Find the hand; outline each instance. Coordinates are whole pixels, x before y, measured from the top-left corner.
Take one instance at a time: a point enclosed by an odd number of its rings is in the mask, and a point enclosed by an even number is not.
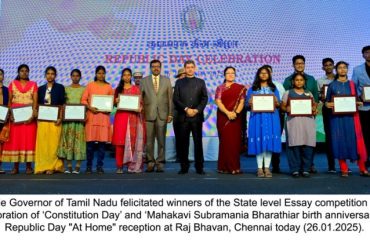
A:
[[[235,112],[227,112],[227,116],[229,120],[233,120],[236,119],[237,116]]]
[[[316,116],[318,114],[318,110],[315,106],[314,108],[313,106],[312,111],[313,116]]]
[[[118,97],[115,99],[117,105],[120,101],[120,98]]]
[[[186,112],[187,113],[187,117],[194,117],[196,114],[195,110],[190,108],[188,108]]]
[[[167,119],[167,123],[171,123],[173,118],[172,116],[168,116]]]
[[[290,106],[287,106],[286,108],[286,112],[289,113],[290,113],[291,109]]]
[[[250,98],[248,102],[249,106],[252,107],[253,103],[252,98]]]
[[[280,104],[276,96],[274,96],[274,101],[275,107],[279,107],[280,105]]]
[[[97,114],[98,113],[98,109],[94,107],[89,107],[89,109],[93,114]]]
[[[55,126],[59,126],[62,122],[62,121],[63,120],[59,119],[55,122]]]
[[[14,118],[13,114],[10,114],[9,118],[10,122],[14,122]]]
[[[334,107],[334,103],[332,102],[326,102],[325,105],[327,108],[333,108]]]
[[[34,118],[34,116],[32,116],[24,123],[27,124],[28,124],[32,122]]]
[[[363,106],[363,102],[356,102],[357,106]]]

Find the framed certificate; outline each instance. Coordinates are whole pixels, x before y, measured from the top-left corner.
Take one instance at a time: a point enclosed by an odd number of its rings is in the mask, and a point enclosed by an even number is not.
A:
[[[333,114],[351,114],[357,112],[356,96],[342,95],[340,96],[333,96],[333,104],[334,102]]]
[[[328,87],[329,85],[328,84],[324,84],[322,88],[322,94],[324,101],[326,99]]]
[[[98,111],[103,112],[112,112],[113,110],[113,102],[114,96],[112,95],[92,95],[91,106],[92,107],[94,107],[98,109]]]
[[[274,112],[275,108],[274,95],[272,94],[265,94],[259,95],[259,94],[257,95],[252,95],[252,112]]]
[[[312,110],[313,102],[312,98],[289,98],[289,102],[290,110],[289,116],[312,116]]]
[[[27,105],[29,106],[17,107],[11,109],[14,120],[14,123],[22,123],[28,121],[32,116],[33,112],[32,105]]]
[[[117,108],[117,109],[121,110],[125,110],[139,112],[140,106],[140,95],[132,95],[120,94],[119,97],[119,102]]]
[[[0,123],[3,123],[7,121],[9,114],[9,108],[5,106],[1,105],[0,106]]]
[[[363,87],[362,96],[363,103],[364,102],[370,102],[370,85],[367,85]]]
[[[50,121],[55,122],[58,120],[59,112],[59,108],[58,106],[44,105],[39,105],[38,114],[38,121]]]
[[[86,119],[86,106],[81,104],[67,104],[69,105],[65,105],[63,117],[63,121],[69,121],[84,122]]]

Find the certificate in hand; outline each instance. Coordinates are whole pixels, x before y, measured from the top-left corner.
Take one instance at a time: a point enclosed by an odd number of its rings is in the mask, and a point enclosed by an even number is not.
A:
[[[22,123],[27,121],[32,117],[33,111],[32,107],[30,104],[29,106],[19,107],[12,108],[12,114],[14,119],[14,123]]]
[[[257,95],[252,95],[252,112],[274,112],[275,108],[274,95],[272,94],[265,94],[259,95],[259,94]]]
[[[368,85],[363,87],[362,98],[364,102],[370,102],[370,86]]]
[[[122,110],[132,111],[139,112],[140,106],[140,96],[138,95],[132,95],[120,94],[119,97],[119,103],[117,107],[117,109]]]
[[[291,116],[312,116],[312,108],[313,102],[312,98],[289,98],[290,113],[288,114]]]
[[[58,106],[40,105],[38,111],[38,121],[49,121],[56,122],[58,119],[59,112],[59,108]]]
[[[328,84],[324,84],[322,90],[322,95],[324,99],[326,99],[328,87],[329,85]]]
[[[113,102],[114,96],[112,95],[92,95],[91,106],[96,108],[101,112],[112,112],[113,110]]]
[[[9,108],[5,106],[1,105],[0,106],[0,123],[3,123],[7,121],[9,110]]]
[[[85,105],[79,104],[69,104],[67,105],[66,105],[64,110],[63,121],[77,121],[75,122],[81,121],[81,122],[85,121],[86,117],[86,109]]]
[[[334,106],[333,111],[334,114],[349,114],[357,112],[356,96],[347,96],[343,95],[341,96],[334,96],[333,99]]]

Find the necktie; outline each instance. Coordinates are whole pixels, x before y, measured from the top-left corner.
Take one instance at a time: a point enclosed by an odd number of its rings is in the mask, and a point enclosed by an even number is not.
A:
[[[156,95],[158,92],[158,76],[154,76],[154,88]]]

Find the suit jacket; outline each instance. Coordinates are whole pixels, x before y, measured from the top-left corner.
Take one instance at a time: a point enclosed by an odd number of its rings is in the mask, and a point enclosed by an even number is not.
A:
[[[370,78],[367,73],[365,63],[355,67],[353,70],[352,81],[355,83],[358,96],[362,96],[363,87],[367,85],[370,85]],[[364,102],[364,106],[360,106],[359,109],[360,110],[366,111],[370,110],[370,103]]]
[[[167,77],[160,75],[159,82],[158,93],[155,93],[152,75],[143,78],[140,82],[140,89],[142,94],[144,105],[145,120],[150,121],[154,121],[158,116],[160,120],[167,120],[167,116],[172,116],[172,100],[173,92],[170,80]]]
[[[176,82],[173,99],[174,104],[177,111],[177,118],[176,120],[181,122],[185,121],[197,121],[204,122],[204,116],[203,112],[205,108],[208,101],[208,97],[206,85],[204,80],[195,77],[193,78],[187,78],[187,77]],[[185,108],[189,108],[198,109],[198,114],[191,118],[186,116]]]
[[[51,105],[61,105],[65,104],[65,89],[63,85],[62,84],[54,83],[54,84],[51,90]],[[44,84],[38,88],[38,104],[39,104],[43,105],[45,102],[45,97],[47,86],[47,84]]]

